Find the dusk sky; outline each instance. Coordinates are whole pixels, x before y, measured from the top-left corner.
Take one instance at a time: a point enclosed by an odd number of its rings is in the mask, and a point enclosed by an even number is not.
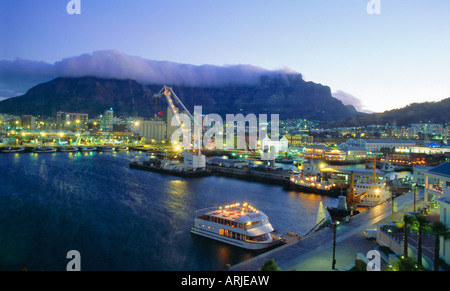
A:
[[[306,80],[327,85],[342,98],[353,96],[356,103],[360,102],[359,108],[378,112],[401,107],[413,102],[436,101],[450,97],[450,0],[380,0],[381,6],[380,14],[369,14],[366,9],[369,0],[194,0],[168,0],[164,1],[138,0],[129,1],[81,0],[81,15],[69,15],[66,10],[67,0],[0,0],[0,60],[12,61],[17,58],[46,62],[52,64],[63,59],[104,50],[118,50],[130,56],[138,56],[148,60],[167,61],[197,65],[225,65],[248,64],[270,70],[287,69],[301,73]]]

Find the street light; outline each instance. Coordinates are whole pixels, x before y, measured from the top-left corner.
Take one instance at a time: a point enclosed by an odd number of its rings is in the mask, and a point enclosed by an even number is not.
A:
[[[336,232],[337,226],[339,223],[339,221],[335,221],[335,222],[336,223],[332,224],[333,230],[333,254],[332,263],[332,267],[333,271],[335,269],[336,261],[335,256],[336,240]]]

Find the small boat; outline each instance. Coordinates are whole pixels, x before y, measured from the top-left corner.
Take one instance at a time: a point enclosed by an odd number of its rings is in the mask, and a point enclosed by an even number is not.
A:
[[[347,189],[338,187],[335,183],[322,178],[322,174],[317,165],[314,161],[310,160],[309,162],[303,164],[303,170],[297,174],[293,174],[289,176],[290,182],[289,187],[290,189],[308,193],[313,193],[334,196],[345,195]]]
[[[115,150],[115,148],[110,146],[98,146],[96,150],[100,152],[111,152]]]
[[[5,147],[7,148],[2,148],[0,149],[0,153],[17,153],[24,152],[25,150],[25,148],[21,147]]]
[[[61,152],[78,152],[79,149],[76,147],[62,147],[58,150]]]
[[[114,149],[117,151],[125,151],[129,150],[129,148],[125,146],[119,146]]]
[[[95,147],[90,147],[86,146],[88,147],[81,147],[80,150],[82,152],[90,152],[95,151],[98,149]]]
[[[388,161],[385,161],[382,165],[380,169],[381,171],[386,172],[391,172],[395,171],[395,167]]]
[[[238,203],[224,206],[202,209],[197,211],[194,221],[194,226],[191,227],[191,233],[250,250],[256,250],[265,249],[275,245],[281,242],[281,238],[273,233],[274,229],[269,221],[268,216],[261,211],[257,210],[244,201],[242,204]]]
[[[57,152],[57,149],[53,147],[37,147],[33,149],[33,152],[36,153],[53,153]]]

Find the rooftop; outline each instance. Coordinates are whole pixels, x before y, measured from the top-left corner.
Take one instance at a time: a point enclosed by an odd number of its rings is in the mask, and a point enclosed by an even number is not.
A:
[[[450,162],[445,162],[429,170],[428,169],[428,173],[441,176],[448,178],[450,178]]]

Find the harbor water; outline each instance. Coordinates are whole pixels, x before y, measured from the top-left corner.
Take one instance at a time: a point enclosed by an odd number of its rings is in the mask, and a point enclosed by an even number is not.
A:
[[[191,234],[190,229],[197,209],[245,201],[267,214],[274,228],[281,233],[294,232],[301,235],[307,232],[315,225],[319,205],[322,200],[325,206],[336,206],[337,198],[284,190],[283,186],[266,184],[216,176],[197,178],[182,178],[144,171],[130,169],[128,165],[133,161],[142,161],[148,158],[143,152],[105,152],[40,154],[28,153],[0,155],[0,270],[64,270],[71,259],[65,258],[70,250],[77,250],[81,254],[81,270],[207,271],[224,269],[226,264],[233,265],[259,254]]]

